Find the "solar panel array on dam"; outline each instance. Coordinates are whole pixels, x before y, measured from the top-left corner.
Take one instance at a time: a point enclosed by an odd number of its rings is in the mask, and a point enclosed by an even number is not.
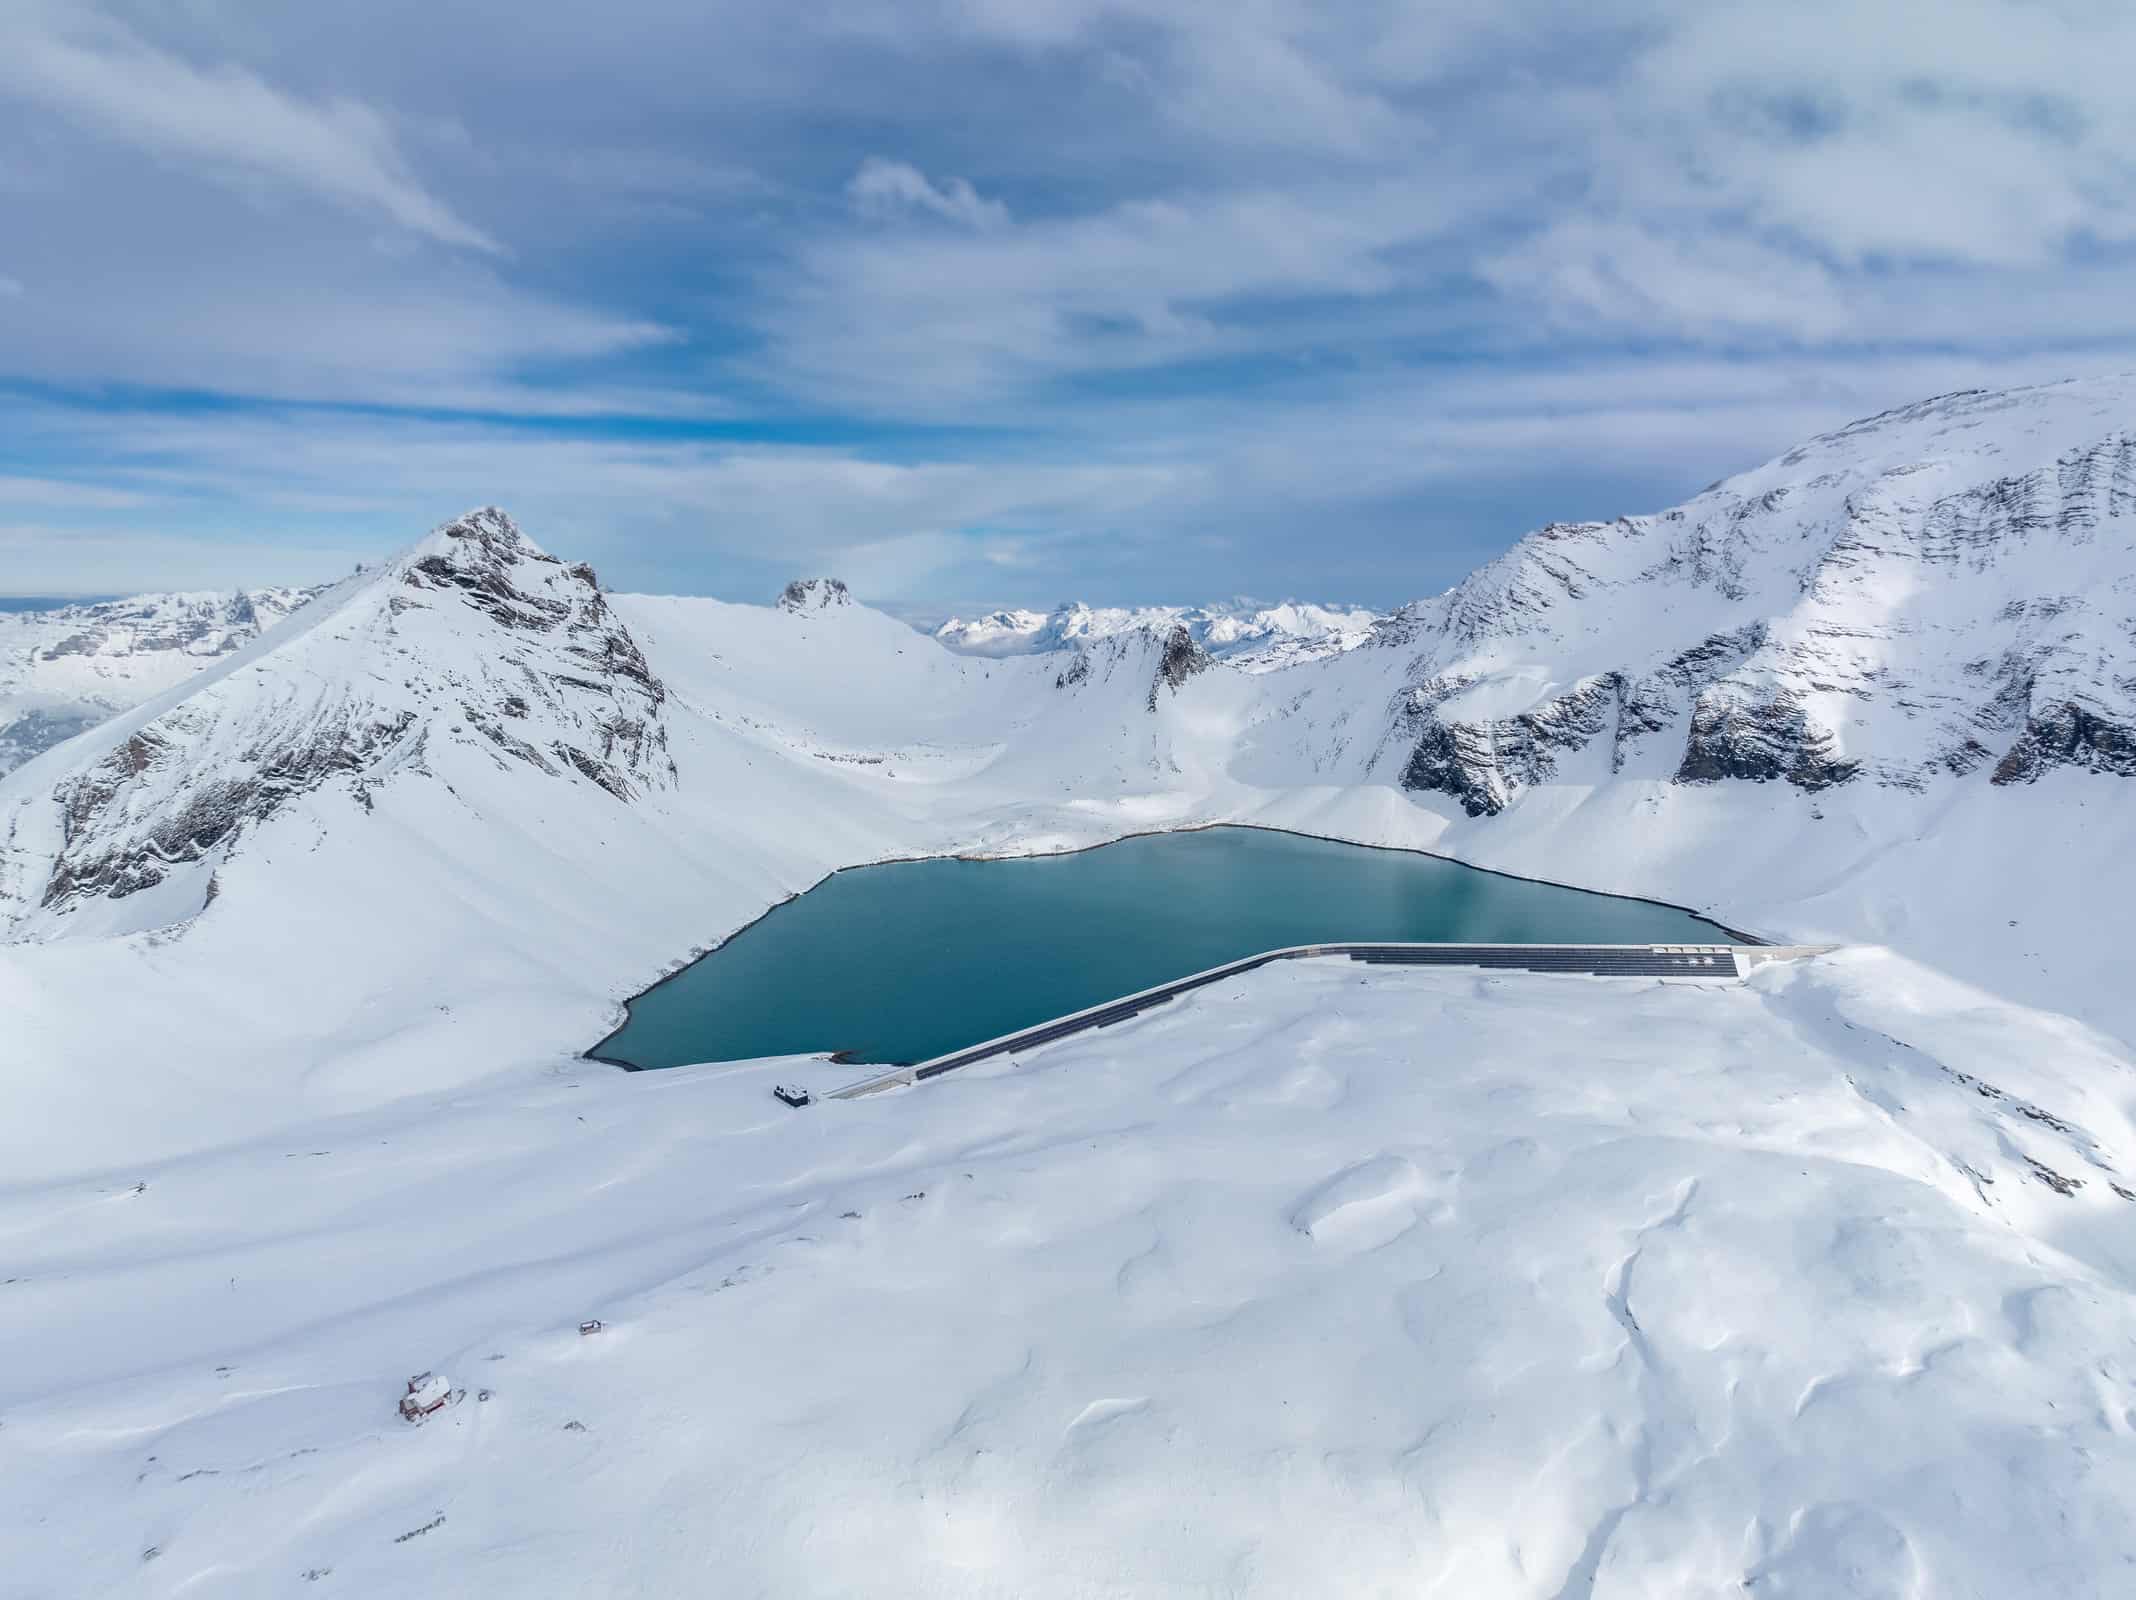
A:
[[[1268,951],[891,1072],[872,1074],[829,1091],[831,1098],[850,1099],[932,1079],[990,1059],[1017,1056],[1058,1041],[1127,1021],[1196,989],[1276,963],[1290,960],[1343,958],[1368,965],[1443,968],[1602,978],[1641,978],[1710,983],[1737,980],[1762,961],[1797,959],[1825,952],[1829,946],[1611,945],[1323,944]],[[778,1096],[794,1106],[808,1103],[809,1090],[780,1086]]]

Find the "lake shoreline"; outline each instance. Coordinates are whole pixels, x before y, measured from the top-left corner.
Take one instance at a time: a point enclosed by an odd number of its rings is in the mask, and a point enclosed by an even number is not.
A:
[[[970,849],[891,857],[834,868],[801,890],[786,895],[714,943],[698,949],[620,1005],[621,1017],[578,1058],[627,1071],[663,1070],[682,1061],[649,1064],[606,1052],[641,1019],[640,1004],[697,970],[710,956],[730,950],[736,941],[785,909],[844,877],[874,869],[953,863],[1033,864],[1088,856],[1141,842],[1208,834],[1266,835],[1344,851],[1371,851],[1450,869],[1461,882],[1471,874],[1527,889],[1543,889],[1581,901],[1670,913],[1698,924],[1697,935],[1681,935],[1686,941],[1758,945],[1766,941],[1727,926],[1690,907],[1648,897],[1610,892],[1472,864],[1442,853],[1413,846],[1372,843],[1261,823],[1214,820],[1173,827],[1146,829],[1064,849],[994,851]],[[847,1044],[765,1053],[840,1056],[860,1060],[867,1047]],[[1570,943],[1582,941],[1557,937],[1495,939],[1417,939],[1413,942]],[[1279,939],[1272,945],[1327,942],[1372,935],[1349,931]],[[881,1066],[909,1064],[885,1058]],[[757,1059],[754,1055],[705,1059]],[[1147,986],[1137,983],[1121,993]]]

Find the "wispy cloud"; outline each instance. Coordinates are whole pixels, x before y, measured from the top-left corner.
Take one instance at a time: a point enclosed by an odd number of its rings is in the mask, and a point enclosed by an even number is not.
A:
[[[431,193],[408,169],[389,119],[365,102],[342,96],[311,101],[283,92],[243,67],[227,64],[199,66],[150,45],[117,22],[88,13],[27,0],[8,24],[7,48],[0,52],[0,92],[47,107],[101,136],[132,145],[157,160],[192,167],[232,183],[278,183],[379,217],[448,245],[498,252],[498,243]]]
[[[1440,588],[1537,520],[1651,510],[1817,432],[1919,394],[2047,380],[2068,370],[2060,355],[1987,359],[1946,354],[1877,362],[1810,353],[1752,365],[1724,356],[1613,359],[1550,370],[1481,367],[1458,374],[1330,378],[1278,402],[1243,394],[1186,406],[1150,396],[1016,458],[926,454],[895,461],[852,448],[761,444],[688,437],[597,437],[482,421],[255,408],[233,417],[85,412],[20,401],[0,409],[0,431],[55,456],[90,455],[124,506],[26,498],[105,542],[82,548],[143,550],[148,528],[175,550],[196,551],[236,501],[255,509],[247,524],[287,529],[290,551],[255,568],[261,582],[330,577],[356,555],[376,558],[471,504],[499,499],[554,549],[592,559],[609,582],[632,589],[706,588],[740,598],[761,597],[798,571],[837,573],[872,598],[895,601],[996,599],[1009,578],[1028,599],[1058,599],[1104,581],[1187,600],[1213,587],[1392,603]],[[2136,339],[2107,358],[2136,368]]]
[[[1819,428],[1939,388],[2136,366],[2136,98],[2136,10],[2032,0],[1809,0],[1784,8],[1668,0],[1421,7],[1402,0],[848,0],[832,9],[610,0],[598,28],[559,27],[561,0],[399,0],[300,10],[124,0],[19,0],[0,62],[0,181],[10,209],[0,307],[1,471],[141,502],[33,501],[43,522],[315,552],[386,545],[473,500],[505,500],[632,583],[756,592],[779,567],[843,565],[905,595],[1028,582],[1024,599],[1322,587],[1384,601],[1445,582],[1534,518],[1652,508]]]
[[[75,482],[43,477],[0,474],[0,506],[23,505],[101,510],[124,510],[140,507],[148,503],[147,498],[137,491],[90,483]]]
[[[1624,220],[1589,218],[1570,219],[1529,235],[1500,254],[1477,263],[1483,278],[1510,296],[1532,304],[1562,326],[1612,325],[1697,339],[1776,335],[1800,342],[1822,342],[1842,334],[1869,333],[1831,270],[1817,259],[1755,237],[1715,234],[1691,226],[1672,231]]]

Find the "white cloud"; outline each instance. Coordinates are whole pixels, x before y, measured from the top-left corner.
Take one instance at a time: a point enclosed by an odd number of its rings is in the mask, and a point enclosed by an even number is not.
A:
[[[516,375],[530,364],[590,366],[679,341],[677,329],[552,298],[503,279],[488,261],[351,253],[339,238],[271,228],[224,235],[214,225],[243,207],[194,198],[164,203],[190,213],[196,227],[150,253],[131,249],[128,242],[157,221],[154,203],[85,220],[63,237],[34,232],[22,244],[36,259],[38,293],[0,300],[0,336],[10,375],[63,383],[121,383],[299,399],[349,400],[446,408],[614,411],[624,385],[529,386]],[[680,396],[645,393],[629,398],[632,408],[675,412]]]
[[[364,102],[338,97],[312,103],[281,91],[234,64],[204,69],[153,47],[113,21],[32,1],[8,22],[6,48],[0,51],[0,93],[48,107],[98,134],[225,181],[281,183],[374,215],[446,244],[497,253],[497,242],[456,214],[409,172],[387,118]]]
[[[871,216],[895,216],[919,210],[977,230],[996,229],[1009,223],[1006,205],[981,198],[967,180],[953,177],[938,185],[909,164],[870,156],[846,185],[848,195],[858,211]]]
[[[1960,262],[1988,267],[2031,266],[2057,259],[2079,235],[2127,239],[2136,223],[2135,106],[2127,90],[2128,64],[2136,59],[2136,12],[2125,6],[2033,4],[2023,0],[1805,0],[1787,7],[1689,6],[1676,13],[1626,75],[1634,156],[1704,196],[1710,216],[1749,215],[1765,228],[1791,230],[1837,259]],[[1630,199],[1652,189],[1631,183]]]
[[[1575,218],[1549,226],[1503,254],[1479,263],[1480,274],[1499,288],[1538,303],[1567,324],[1606,323],[1696,338],[1774,332],[1796,340],[1817,341],[1861,330],[1840,285],[1822,262],[1748,236],[1718,236],[1692,226],[1675,235],[1629,221]]]
[[[1242,396],[1185,410],[1151,398],[1053,437],[1043,459],[889,461],[855,450],[739,445],[721,440],[582,438],[480,424],[296,412],[206,416],[80,413],[19,399],[0,411],[0,431],[97,461],[100,476],[134,505],[66,505],[82,528],[19,560],[12,586],[74,591],[224,581],[236,568],[218,556],[189,578],[183,565],[208,547],[184,532],[212,505],[249,506],[248,525],[327,528],[313,544],[276,555],[272,540],[247,540],[250,582],[320,577],[319,560],[380,556],[473,503],[504,503],[544,542],[629,587],[695,586],[732,571],[830,572],[886,600],[957,594],[943,574],[963,573],[972,593],[993,592],[1004,570],[1019,572],[1027,602],[1054,599],[1092,565],[1167,560],[1211,593],[1235,587],[1241,553],[1273,540],[1301,547],[1293,589],[1344,555],[1351,507],[1406,506],[1414,557],[1346,582],[1360,597],[1391,603],[1449,582],[1522,523],[1461,525],[1433,503],[1515,482],[1647,481],[1656,487],[1631,499],[1570,489],[1536,508],[1535,520],[1651,511],[1856,417],[1929,394],[2136,366],[2136,339],[2077,363],[2059,353],[1990,361],[1967,356],[1801,355],[1751,364],[1724,358],[1616,359],[1564,365],[1345,378],[1276,401]],[[135,530],[169,525],[176,557]]]
[[[520,506],[610,569],[634,547],[835,566],[841,551],[901,584],[936,560],[1049,575],[1137,538],[1281,543],[1286,525],[1353,529],[1368,499],[1432,528],[1559,478],[1575,486],[1544,514],[1604,514],[1623,483],[1654,484],[1653,503],[1847,418],[1938,389],[2132,365],[2136,151],[2136,8],[2066,0],[1605,0],[1424,8],[1404,0],[855,0],[815,10],[611,0],[602,27],[558,47],[515,0],[312,10],[101,0],[133,33],[58,0],[16,0],[0,76],[0,184],[10,204],[5,266],[35,290],[0,300],[9,374],[86,392],[107,383],[550,418],[544,431],[239,410],[85,421],[71,443],[13,414],[18,470],[149,496],[143,516],[215,503],[245,526],[330,517],[388,542],[483,497]],[[570,423],[730,414],[771,433],[864,438],[877,422],[954,428],[838,450],[772,449]],[[469,173],[481,176],[482,228],[454,207]],[[223,187],[174,183],[158,165],[212,175]]]
[[[1461,215],[1472,197],[1467,184],[1394,179],[1333,182],[1303,191],[1248,188],[1124,202],[1101,210],[972,232],[932,230],[818,236],[768,280],[755,314],[767,342],[763,374],[803,393],[882,413],[935,415],[1001,399],[1062,374],[1146,369],[1174,362],[1251,354],[1268,338],[1255,316],[1259,302],[1288,298],[1368,299],[1398,290],[1403,280],[1389,253],[1430,240]]]
[[[0,505],[31,505],[56,508],[107,510],[136,508],[148,502],[139,492],[97,484],[42,477],[0,473]]]

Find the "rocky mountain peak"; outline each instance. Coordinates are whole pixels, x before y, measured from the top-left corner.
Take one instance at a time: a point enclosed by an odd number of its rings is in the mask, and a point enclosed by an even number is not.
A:
[[[528,539],[504,512],[486,507],[442,526],[378,572],[349,580],[307,608],[302,624],[267,635],[180,690],[108,725],[109,735],[54,772],[28,771],[0,794],[0,831],[57,827],[57,846],[40,882],[0,882],[0,923],[156,892],[149,926],[184,920],[208,903],[216,870],[250,833],[290,806],[330,804],[340,794],[367,810],[404,786],[428,784],[459,798],[494,774],[530,769],[553,781],[592,785],[623,804],[674,782],[664,717],[666,691],[586,566],[562,564]]]
[[[1210,655],[1196,640],[1184,624],[1175,623],[1164,636],[1156,672],[1149,693],[1147,709],[1156,712],[1160,688],[1168,687],[1176,692],[1189,677],[1208,669],[1213,664]]]
[[[793,580],[786,585],[779,598],[779,609],[795,614],[806,615],[853,604],[848,588],[840,579],[819,577]]]
[[[1809,793],[1856,781],[1915,790],[1970,773],[1996,783],[2031,782],[2052,768],[2136,774],[2136,379],[2117,378],[1939,397],[1839,428],[1660,515],[1544,527],[1433,604],[1404,610],[1378,636],[1411,652],[1408,684],[1393,705],[1405,787],[1448,793],[1473,815],[1496,814],[1531,786],[1629,773],[1686,786],[1776,780]]]

